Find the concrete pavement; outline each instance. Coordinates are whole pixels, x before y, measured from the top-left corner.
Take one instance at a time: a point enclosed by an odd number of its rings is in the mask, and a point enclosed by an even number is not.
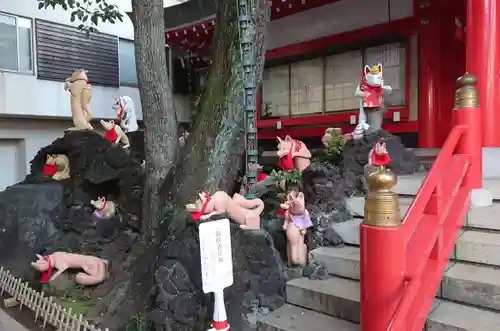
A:
[[[4,310],[0,309],[0,331],[30,331],[27,329],[7,314]]]

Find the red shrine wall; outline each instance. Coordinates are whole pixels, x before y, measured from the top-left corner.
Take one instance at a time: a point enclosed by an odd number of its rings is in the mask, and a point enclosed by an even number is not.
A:
[[[425,93],[424,99],[419,91],[419,77],[422,73],[421,59],[445,58],[440,50],[445,46],[456,51],[457,47],[452,40],[456,29],[453,13],[441,10],[438,14],[451,14],[438,21],[432,20],[427,32],[419,37],[426,14],[421,12],[419,0],[375,0],[371,1],[355,0],[344,0],[270,22],[267,37],[266,69],[264,73],[263,87],[259,96],[259,139],[271,139],[288,134],[297,137],[314,137],[322,135],[327,126],[341,126],[345,132],[352,131],[356,122],[359,100],[353,96],[365,64],[371,65],[380,61],[384,66],[386,84],[393,87],[394,93],[386,100],[389,107],[383,127],[392,133],[419,132],[419,114],[432,113],[424,121],[427,125],[431,117],[435,124],[429,124],[432,134],[425,130],[424,134],[432,136],[423,147],[437,147],[448,133],[453,97],[454,82],[460,71],[459,61],[448,56],[442,69],[437,67],[438,61],[430,61],[425,79],[433,78],[434,89],[429,89],[425,82],[420,81],[420,90]],[[436,16],[437,11],[434,7],[431,12]],[[445,93],[448,97],[439,97]]]

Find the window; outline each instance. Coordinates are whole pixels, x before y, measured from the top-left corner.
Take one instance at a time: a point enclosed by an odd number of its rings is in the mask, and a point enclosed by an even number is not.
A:
[[[291,114],[307,114],[322,113],[324,108],[323,101],[323,90],[324,86],[323,81],[323,59],[322,58],[295,63],[291,65]]]
[[[384,74],[384,84],[392,86],[393,92],[385,98],[386,106],[405,106],[405,50],[404,43],[395,43],[352,51],[276,67],[268,68],[264,71],[262,106],[262,117],[274,116],[278,117],[333,112],[350,111],[359,109],[360,100],[354,95],[365,64],[373,65],[379,62],[383,64]]]
[[[289,65],[284,66],[279,66],[268,69],[265,70],[263,76],[263,105],[262,109],[265,116],[288,116],[289,114],[290,101],[289,97],[290,85],[290,78]]]
[[[119,41],[119,67],[120,85],[126,85],[137,86],[137,79],[135,58],[135,54],[134,45],[133,41],[121,39]]]
[[[364,54],[364,60],[365,64],[372,65],[376,63],[381,63],[383,66],[384,84],[391,86],[393,92],[384,99],[387,106],[403,106],[405,101],[405,49],[403,43],[394,43],[365,49]]]
[[[23,72],[33,72],[32,47],[32,20],[3,14],[0,14],[0,70],[7,70]]]
[[[325,112],[331,112],[349,110],[359,108],[360,100],[354,95],[361,76],[363,61],[362,52],[359,50],[351,52],[333,55],[326,58],[325,75]]]

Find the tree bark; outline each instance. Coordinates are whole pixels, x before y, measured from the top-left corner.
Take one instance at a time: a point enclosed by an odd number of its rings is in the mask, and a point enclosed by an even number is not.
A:
[[[144,194],[143,199],[141,232],[148,238],[154,238],[155,230],[161,221],[162,200],[160,196],[160,187],[175,161],[177,146],[177,124],[171,88],[169,84],[168,72],[166,62],[163,11],[163,0],[132,0],[135,44],[135,52],[139,91],[142,107],[144,125],[145,129],[144,138],[146,161]]]
[[[185,209],[185,204],[193,201],[197,196],[197,191],[204,191],[211,194],[219,190],[224,190],[230,194],[234,187],[234,183],[242,166],[244,147],[244,119],[241,68],[241,60],[239,46],[237,7],[237,0],[218,0],[217,23],[214,35],[212,63],[200,100],[200,111],[187,144],[180,156],[177,166],[170,176],[170,180],[165,182],[163,195],[169,202],[164,211],[165,219],[171,220],[165,232],[171,233],[179,231],[185,228],[188,215]]]

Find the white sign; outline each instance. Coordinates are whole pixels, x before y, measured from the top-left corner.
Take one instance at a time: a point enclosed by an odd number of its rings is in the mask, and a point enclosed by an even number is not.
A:
[[[220,219],[222,220],[204,222],[200,224],[199,228],[200,246],[200,251],[203,289],[204,293],[215,292],[220,291],[233,284],[233,269],[231,245],[230,225],[228,219]]]

